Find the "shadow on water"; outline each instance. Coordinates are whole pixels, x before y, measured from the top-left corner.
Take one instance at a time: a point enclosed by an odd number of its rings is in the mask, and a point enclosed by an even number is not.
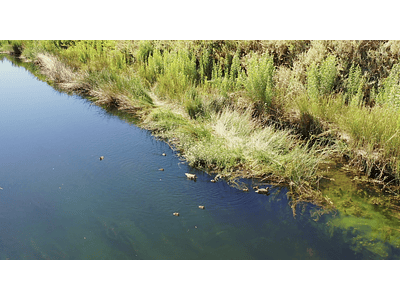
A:
[[[191,168],[164,142],[154,139],[149,132],[134,126],[135,120],[123,113],[104,110],[79,97],[69,97],[35,81],[23,68],[9,68],[10,61],[2,59],[0,65],[7,68],[0,72],[0,82],[13,78],[3,90],[2,99],[13,99],[13,104],[1,100],[0,120],[6,129],[0,132],[0,139],[8,142],[8,148],[0,148],[0,221],[0,259],[252,259],[399,259],[398,243],[399,231],[398,218],[374,207],[371,194],[361,192],[351,179],[338,174],[336,180],[322,186],[324,193],[330,197],[338,209],[334,211],[327,211],[309,204],[299,205],[295,219],[284,187],[272,187],[269,195],[256,194],[252,187],[258,184],[260,188],[268,186],[252,180],[242,180],[240,184],[249,187],[248,193],[238,189],[221,180],[211,183],[212,176]],[[19,86],[18,100],[13,88],[17,83],[31,86],[24,93]],[[197,181],[187,180],[186,172],[197,174]],[[15,60],[13,64],[29,68],[26,64]],[[22,108],[15,109],[17,102]]]

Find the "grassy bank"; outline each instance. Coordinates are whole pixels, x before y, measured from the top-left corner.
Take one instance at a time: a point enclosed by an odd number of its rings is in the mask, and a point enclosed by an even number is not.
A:
[[[318,182],[324,176],[328,176],[326,162],[334,157],[345,157],[350,165],[392,189],[400,183],[400,170],[399,67],[400,42],[386,41],[0,41],[0,49],[18,54],[35,62],[51,83],[66,91],[88,96],[99,105],[115,107],[139,117],[141,125],[174,145],[191,165],[208,171],[221,174],[230,180],[240,177],[256,177],[270,182],[288,185],[296,200],[306,200],[322,204],[330,203],[318,190]]]

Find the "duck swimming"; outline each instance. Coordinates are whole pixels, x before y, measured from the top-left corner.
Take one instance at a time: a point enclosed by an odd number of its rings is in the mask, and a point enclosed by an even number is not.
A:
[[[256,193],[263,194],[268,194],[269,192],[269,187],[265,188],[263,188],[256,190]]]
[[[197,176],[195,174],[185,173],[186,177],[189,179],[195,179],[193,180],[197,179]]]

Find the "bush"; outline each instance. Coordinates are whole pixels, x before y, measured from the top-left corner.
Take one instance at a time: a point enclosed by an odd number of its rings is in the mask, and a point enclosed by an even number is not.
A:
[[[247,74],[248,76],[245,80],[244,85],[250,97],[255,101],[264,104],[268,107],[271,105],[274,92],[274,86],[273,79],[275,68],[273,62],[273,58],[265,53],[264,55],[260,57],[253,56],[249,59],[247,69]]]
[[[345,99],[346,99],[348,104],[354,106],[361,106],[362,104],[364,93],[363,89],[366,82],[361,73],[361,69],[359,65],[355,66],[354,63],[353,63],[350,69],[348,78],[346,82],[347,94],[346,92]]]
[[[320,98],[320,96],[328,96],[333,90],[333,89],[337,75],[336,60],[334,56],[329,56],[318,66],[314,61],[310,66],[307,73],[307,91],[310,98],[316,100]]]
[[[392,68],[389,75],[383,82],[383,84],[378,93],[376,97],[376,103],[380,105],[387,105],[396,109],[400,108],[400,64],[395,64]]]
[[[158,84],[157,89],[162,96],[166,96],[170,99],[179,102],[185,93],[190,87],[194,86],[197,75],[196,64],[196,57],[186,50],[177,50],[179,51],[163,52],[163,70],[157,77]]]
[[[148,62],[148,58],[152,55],[153,55],[154,47],[152,42],[150,41],[140,41],[139,43],[139,47],[135,54],[137,61],[144,64]]]

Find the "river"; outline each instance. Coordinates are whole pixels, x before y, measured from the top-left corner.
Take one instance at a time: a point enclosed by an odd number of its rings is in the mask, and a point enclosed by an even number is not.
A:
[[[243,181],[249,188],[249,192],[244,192],[229,185],[223,180],[214,183],[210,181],[213,177],[190,167],[164,142],[156,139],[147,131],[139,128],[134,123],[92,104],[87,99],[58,92],[46,83],[39,80],[24,68],[3,57],[0,63],[0,188],[0,259],[103,260],[157,260],[161,259],[176,260],[216,260],[351,259],[398,259],[400,254],[398,248],[386,242],[381,242],[382,255],[365,247],[354,247],[354,240],[360,232],[333,226],[333,220],[341,217],[339,213],[325,214],[316,220],[315,213],[319,209],[311,204],[299,208],[295,218],[284,188],[271,186],[270,195],[258,195],[251,187],[257,183],[250,180]],[[197,174],[197,181],[187,180],[186,172]]]

